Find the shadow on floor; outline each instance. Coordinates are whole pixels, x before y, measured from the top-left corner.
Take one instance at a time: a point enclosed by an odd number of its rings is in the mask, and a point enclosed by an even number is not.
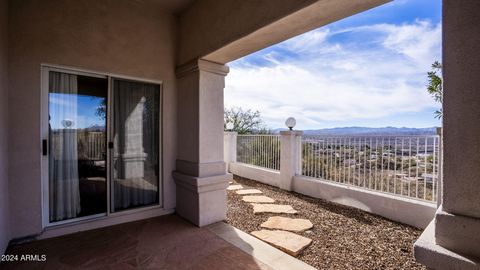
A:
[[[46,255],[46,262],[0,262],[0,269],[210,269],[257,269],[268,270],[272,269],[205,228],[199,228],[174,215],[165,216],[98,229],[9,247],[6,254],[17,255],[20,261],[21,255]]]

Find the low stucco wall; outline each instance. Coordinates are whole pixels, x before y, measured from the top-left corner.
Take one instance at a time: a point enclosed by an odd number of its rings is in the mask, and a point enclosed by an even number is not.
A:
[[[0,254],[3,254],[9,240],[9,226],[8,209],[9,205],[8,200],[9,196],[8,191],[8,150],[7,133],[8,103],[7,80],[7,19],[8,19],[7,12],[7,0],[0,0]]]
[[[364,211],[379,215],[395,221],[410,225],[422,229],[426,228],[433,218],[436,211],[436,204],[387,194],[363,189],[350,186],[302,176],[295,176],[293,183],[293,191],[298,193],[317,198],[325,199],[325,200],[360,209]],[[267,169],[242,163],[230,163],[230,173],[266,184],[279,187],[280,179],[280,172]]]
[[[246,178],[250,179],[255,180],[262,183],[278,187],[280,179],[280,172],[263,168],[242,163],[229,163],[229,169],[230,173]]]
[[[300,176],[294,177],[294,191],[306,195],[313,197],[320,198],[337,203],[353,207],[375,214],[385,217],[389,219],[413,226],[422,229],[426,228],[434,217],[436,209],[436,204],[391,195],[384,193],[376,192],[336,183]]]

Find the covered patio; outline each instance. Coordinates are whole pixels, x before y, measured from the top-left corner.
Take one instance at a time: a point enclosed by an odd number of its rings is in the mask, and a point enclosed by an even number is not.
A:
[[[201,228],[195,226],[176,215],[168,215],[149,219],[48,239],[16,245],[9,248],[6,253],[12,256],[18,256],[18,260],[0,264],[0,269],[257,269],[262,270],[295,268],[296,269],[312,269],[307,265],[286,254],[283,254],[267,245],[263,245],[254,239],[239,232],[223,222],[209,226]],[[270,257],[267,261],[265,256],[252,253],[255,248],[257,253],[262,252]],[[20,258],[26,254],[31,254],[33,258]],[[278,258],[279,253],[282,258]]]
[[[227,186],[232,177],[227,171],[223,148],[223,93],[229,62],[297,35],[388,2],[388,0],[265,0],[261,1],[211,0],[74,1],[70,0],[24,1],[0,0],[0,254],[46,255],[46,262],[0,263],[0,268],[21,269],[123,268],[208,269],[229,268],[242,269],[299,269],[297,261],[284,262],[290,258],[274,248],[264,253],[266,243],[247,237],[236,229],[219,226],[227,217]],[[441,197],[435,217],[414,246],[415,259],[430,268],[478,269],[480,254],[480,165],[479,123],[480,83],[480,28],[478,13],[480,2],[443,0],[444,123],[444,152]],[[95,203],[99,199],[101,207],[81,213],[78,167],[83,164],[76,153],[79,143],[71,136],[60,156],[71,156],[65,159],[56,158],[49,152],[53,128],[64,133],[101,132],[105,137],[99,160],[89,160],[99,175],[85,175],[85,179],[103,185],[97,190],[95,183],[87,187],[101,194],[92,200],[87,196],[81,200]],[[53,127],[48,108],[55,102],[48,95],[82,96],[81,78],[91,82],[93,77],[101,79],[101,93],[92,96],[104,99],[104,116],[101,127],[91,123],[80,127],[79,120],[61,116]],[[128,147],[115,147],[114,125],[115,85],[135,81],[136,88],[150,86],[157,92],[151,97],[132,98],[136,114],[120,117],[122,110],[117,110],[117,119],[137,119],[121,123],[131,132],[123,132]],[[115,183],[127,183],[129,179],[148,179],[153,185],[138,184],[124,192],[115,191]],[[56,76],[70,86],[59,89],[51,86]],[[51,183],[70,181],[68,192]],[[151,104],[152,118],[144,118],[146,114],[143,104]],[[136,193],[151,194],[138,202],[132,199]],[[125,162],[115,175],[115,159]],[[155,130],[147,145],[145,134]],[[52,193],[66,197],[65,204]],[[62,165],[55,176],[52,167]],[[96,106],[90,106],[91,113],[96,115]],[[73,105],[75,99],[63,99]],[[65,167],[68,175],[59,174]]]

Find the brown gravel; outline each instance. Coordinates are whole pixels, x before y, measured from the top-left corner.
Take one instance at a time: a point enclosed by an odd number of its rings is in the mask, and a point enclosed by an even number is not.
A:
[[[312,244],[299,255],[299,259],[319,269],[427,269],[415,261],[413,254],[413,244],[420,235],[422,230],[402,224],[353,208],[287,191],[236,176],[234,182],[241,184],[246,188],[256,188],[262,190],[264,195],[273,198],[276,204],[289,204],[300,213],[293,215],[280,215],[285,216],[309,219],[314,225],[313,229],[300,234],[313,240]],[[250,204],[242,201],[242,195],[237,194],[233,191],[228,191],[227,223],[248,233],[261,229],[260,224],[276,214],[253,214],[253,209]]]

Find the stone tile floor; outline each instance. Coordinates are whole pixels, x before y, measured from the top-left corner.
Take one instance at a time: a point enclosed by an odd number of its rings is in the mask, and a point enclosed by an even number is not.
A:
[[[31,254],[46,255],[46,262],[34,262],[0,263],[0,269],[213,269],[254,269],[271,270],[271,268],[229,243],[207,229],[194,226],[175,215],[169,215],[161,217],[123,224],[54,238],[32,242],[11,247],[7,250],[7,254]]]

